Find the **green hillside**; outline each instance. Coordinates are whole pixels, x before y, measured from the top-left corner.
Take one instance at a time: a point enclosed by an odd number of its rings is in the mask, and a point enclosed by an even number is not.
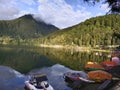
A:
[[[6,20],[8,21],[4,20],[1,20],[0,23],[0,37],[5,36],[9,36],[13,38],[18,38],[18,37],[23,39],[30,38],[40,37],[48,34],[57,30],[58,30],[58,28],[52,25],[44,23],[43,21],[37,21],[31,16],[33,15],[26,15],[24,16],[23,16],[14,20]]]
[[[72,27],[67,28],[62,30],[57,31],[48,35],[41,39],[39,39],[39,42],[43,44],[61,45],[69,45],[86,46],[93,47],[103,45],[115,45],[120,44],[120,15],[116,15],[110,14],[112,15],[107,15],[93,18],[86,20],[86,21]]]

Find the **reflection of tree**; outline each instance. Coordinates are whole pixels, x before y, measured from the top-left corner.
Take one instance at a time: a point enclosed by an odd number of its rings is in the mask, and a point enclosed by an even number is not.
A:
[[[103,62],[102,61],[107,59],[107,53],[104,53],[104,56],[100,56],[98,55],[96,56],[95,52],[88,52],[90,53],[84,52],[76,52],[72,50],[62,49],[58,49],[42,48],[34,48],[18,47],[3,47],[1,48],[0,49],[0,64],[2,65],[9,66],[22,73],[27,73],[31,70],[37,68],[48,67],[54,64],[58,63],[75,70],[82,70],[84,66],[87,61],[95,61],[101,63],[99,62]]]
[[[101,52],[99,55],[96,55],[95,52],[88,52],[90,53],[84,52],[78,52],[72,51],[72,55],[70,50],[67,50],[63,49],[65,50],[61,49],[47,49],[45,50],[43,51],[45,52],[41,52],[39,53],[43,54],[52,60],[57,63],[59,63],[68,67],[72,69],[78,70],[82,70],[87,61],[95,61],[100,63],[104,60],[109,59],[107,57],[107,53],[102,53],[104,56],[101,56]]]

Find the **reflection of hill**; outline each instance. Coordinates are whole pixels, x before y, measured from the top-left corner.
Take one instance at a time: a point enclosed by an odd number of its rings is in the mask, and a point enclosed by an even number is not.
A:
[[[30,71],[31,69],[44,67],[46,66],[50,66],[54,64],[54,63],[47,58],[43,55],[40,55],[34,52],[27,51],[27,49],[23,48],[13,48],[5,47],[1,47],[0,50],[0,64],[2,65],[9,66],[22,73],[26,73]]]

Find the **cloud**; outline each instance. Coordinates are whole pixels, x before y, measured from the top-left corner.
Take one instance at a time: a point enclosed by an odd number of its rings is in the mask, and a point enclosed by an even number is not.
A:
[[[0,4],[3,3],[5,3],[9,1],[12,2],[9,0],[0,0]]]
[[[19,10],[20,9],[16,8],[16,3],[11,0],[12,1],[8,0],[0,0],[0,10],[1,8],[0,13],[0,19],[4,19],[2,20],[14,18],[14,14],[15,15],[19,13]]]
[[[107,12],[111,9],[108,7],[108,3],[104,4],[103,3],[100,7],[100,9],[106,11]]]
[[[33,11],[32,5],[33,7],[35,5],[35,1],[33,0],[19,0],[21,1],[17,0],[0,0],[0,10],[1,8],[0,13],[0,20],[8,20],[16,18],[25,14],[34,13],[34,9]],[[32,7],[28,7],[29,6],[30,6]]]
[[[100,16],[105,15],[108,11],[109,13],[110,8],[109,8],[107,3],[103,4],[105,3],[101,3],[101,5],[100,3],[96,9],[96,14],[92,14],[95,16]],[[94,11],[95,11],[95,10],[94,9]]]
[[[100,12],[95,15],[98,16],[104,15]]]
[[[39,18],[46,22],[54,25],[60,28],[64,28],[75,25],[86,19],[89,19],[87,18],[91,17],[91,13],[86,10],[86,8],[80,5],[72,6],[74,5],[69,4],[64,0],[0,0],[0,20],[3,20],[16,18],[25,14],[30,14],[28,13],[35,14],[36,14],[35,17]]]
[[[29,5],[35,5],[35,1],[33,0],[20,0],[21,2],[26,4]]]
[[[38,0],[39,5],[38,8],[39,14],[41,18],[42,16],[43,20],[44,20],[48,23],[51,23],[61,28],[65,28],[79,23],[84,20],[90,17],[91,15],[91,13],[86,11],[86,9],[84,7],[80,6],[78,6],[82,9],[74,10],[74,9],[71,5],[66,3],[65,0]]]

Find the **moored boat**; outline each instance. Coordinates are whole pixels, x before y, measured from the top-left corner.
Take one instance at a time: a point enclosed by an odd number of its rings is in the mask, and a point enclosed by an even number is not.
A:
[[[87,64],[85,66],[85,70],[89,71],[100,70],[104,70],[104,67],[96,62],[87,62]]]
[[[24,86],[25,90],[55,90],[53,88],[48,82],[47,76],[44,74],[34,74],[36,75],[31,75],[29,80],[25,81],[25,88]]]
[[[105,71],[99,70],[95,70],[97,71],[92,71],[88,72],[88,77],[89,79],[94,81],[97,82],[102,82],[106,80],[111,80],[112,79],[112,75],[109,73]]]
[[[112,61],[105,61],[103,62],[102,63],[102,64],[105,69],[105,70],[109,70],[118,65],[114,62]]]
[[[74,83],[72,82],[78,81],[90,83],[93,83],[94,81],[88,79],[88,77],[86,73],[81,71],[82,72],[68,72],[64,73],[63,78],[64,76],[65,81],[69,83]]]

